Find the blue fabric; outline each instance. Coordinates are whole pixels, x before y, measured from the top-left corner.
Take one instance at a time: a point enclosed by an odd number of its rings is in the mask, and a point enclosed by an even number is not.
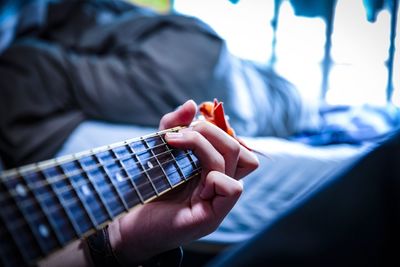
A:
[[[320,108],[320,115],[322,123],[321,128],[317,130],[305,131],[299,133],[289,138],[292,140],[316,146],[336,144],[346,143],[351,144],[362,144],[363,142],[376,141],[400,126],[400,113],[399,109],[393,106],[383,107],[375,107],[366,105],[361,107],[339,106],[331,106]]]
[[[39,26],[43,24],[46,12],[46,7],[48,0],[7,0],[0,2],[0,53],[4,51],[13,41],[18,32],[33,27]]]
[[[330,181],[286,212],[279,220],[265,228],[262,232],[250,241],[241,244],[235,249],[231,249],[213,262],[210,266],[349,266],[400,266],[400,260],[398,252],[400,235],[400,168],[400,131],[396,131],[384,142],[360,159],[356,163],[334,176]]]

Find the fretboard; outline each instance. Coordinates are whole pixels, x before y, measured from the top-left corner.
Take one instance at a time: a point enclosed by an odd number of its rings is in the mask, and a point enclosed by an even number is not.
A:
[[[148,202],[200,173],[198,159],[189,151],[172,149],[165,141],[164,134],[168,131],[176,131],[181,128],[175,128],[139,138],[133,139],[68,156],[22,167],[1,173],[0,194],[0,256],[3,266],[12,266],[34,264],[40,259],[61,248],[79,238],[85,237],[128,211],[136,205]]]

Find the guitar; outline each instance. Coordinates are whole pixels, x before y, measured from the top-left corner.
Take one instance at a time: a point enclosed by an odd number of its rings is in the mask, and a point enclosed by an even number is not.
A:
[[[35,265],[38,261],[78,239],[86,237],[127,212],[137,205],[146,203],[169,191],[200,173],[199,161],[191,151],[173,149],[166,143],[164,136],[166,132],[175,132],[183,128],[181,126],[149,135],[105,146],[63,157],[4,171],[0,176],[0,260],[2,266],[18,266]]]

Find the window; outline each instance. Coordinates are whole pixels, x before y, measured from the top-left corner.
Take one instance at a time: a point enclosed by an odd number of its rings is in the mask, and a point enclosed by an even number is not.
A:
[[[386,104],[386,92],[388,77],[388,69],[386,65],[389,55],[391,15],[389,10],[384,10],[379,13],[375,23],[367,22],[365,9],[362,0],[354,0],[350,1],[338,0],[336,7],[334,18],[331,53],[332,65],[327,86],[326,102],[332,104],[347,104],[354,105],[365,104],[382,105]],[[240,57],[268,64],[271,60],[273,37],[273,29],[271,22],[274,16],[274,0],[259,1],[241,0],[236,5],[227,0],[200,1],[192,0],[174,0],[174,7],[177,12],[198,17],[210,25],[226,40],[228,47],[232,53]],[[280,8],[276,38],[276,59],[274,66],[277,71],[294,83],[308,99],[318,99],[321,95],[322,73],[322,62],[324,57],[325,35],[326,26],[324,20],[320,18],[309,18],[296,16],[289,1],[283,1]],[[393,83],[394,91],[391,101],[400,107],[400,33],[397,33],[393,69]],[[400,20],[397,20],[397,29],[400,29]]]

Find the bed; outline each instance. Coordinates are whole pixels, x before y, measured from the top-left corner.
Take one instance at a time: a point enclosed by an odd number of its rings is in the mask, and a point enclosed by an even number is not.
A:
[[[268,157],[260,157],[260,167],[244,179],[244,191],[238,203],[228,215],[216,231],[188,246],[193,250],[213,253],[227,246],[246,240],[251,237],[261,229],[275,220],[279,215],[316,188],[329,180],[333,173],[338,172],[373,147],[373,143],[366,143],[362,145],[340,144],[319,147],[313,146],[296,141],[273,137],[243,137],[242,139],[251,147],[256,147],[262,152],[268,155]],[[134,137],[140,136],[156,131],[156,129],[132,125],[125,125],[108,123],[97,121],[88,121],[81,124],[71,135],[57,155],[60,156]]]
[[[374,147],[375,138],[385,134],[400,124],[400,113],[397,108],[392,115],[387,111],[365,108],[360,111],[360,116],[354,116],[356,110],[346,107],[339,107],[329,108],[321,107],[319,115],[330,114],[324,117],[325,124],[314,132],[309,132],[288,138],[268,137],[241,137],[251,147],[255,147],[269,157],[260,157],[260,167],[253,173],[244,179],[244,192],[237,204],[215,232],[189,245],[191,249],[212,252],[216,252],[230,245],[245,241],[253,236],[264,227],[278,219],[280,215],[319,187],[328,182],[334,174],[341,171]],[[135,125],[116,124],[90,120],[82,122],[71,134],[58,152],[56,156],[60,156],[73,153],[154,132],[155,128],[144,127]],[[256,86],[244,86],[251,89],[253,99],[249,98],[250,92],[239,90],[242,86],[234,86],[223,80],[218,80],[216,87],[225,82],[231,87],[238,90],[227,90],[227,94],[233,94],[233,99],[241,102],[232,101],[231,106],[238,106],[240,114],[256,105],[264,107],[249,115],[255,122],[260,118],[265,118],[266,122],[259,123],[267,129],[271,129],[267,123],[276,121],[285,116],[287,110],[295,105],[290,101],[294,97],[283,93],[277,96],[272,95],[263,102],[255,90]],[[330,56],[331,41],[328,37],[324,50],[322,95],[326,94],[329,71],[333,63]],[[393,91],[392,78],[392,72],[394,64],[394,35],[390,37],[392,48],[388,56],[388,79],[387,98],[391,100]],[[332,18],[326,18],[327,26],[326,37],[332,35]],[[232,70],[233,80],[240,85],[245,84],[244,79],[240,80],[240,75]],[[392,1],[394,6],[391,11],[396,14],[398,7],[398,1]],[[396,32],[396,23],[392,22],[391,31]],[[279,10],[275,9],[274,20],[278,17]],[[260,115],[260,110],[266,113],[269,117]],[[229,66],[240,63],[228,61]],[[296,116],[286,116],[295,118],[293,124],[297,122]],[[247,105],[242,103],[249,97]],[[246,117],[242,121],[252,121]],[[353,132],[355,126],[361,127]],[[275,55],[271,55],[272,64]],[[277,115],[279,109],[283,115]],[[275,30],[278,23],[273,23]],[[276,103],[281,99],[283,103]],[[31,88],[37,88],[31,84]],[[267,99],[271,102],[267,105]],[[11,90],[16,91],[13,86]]]

